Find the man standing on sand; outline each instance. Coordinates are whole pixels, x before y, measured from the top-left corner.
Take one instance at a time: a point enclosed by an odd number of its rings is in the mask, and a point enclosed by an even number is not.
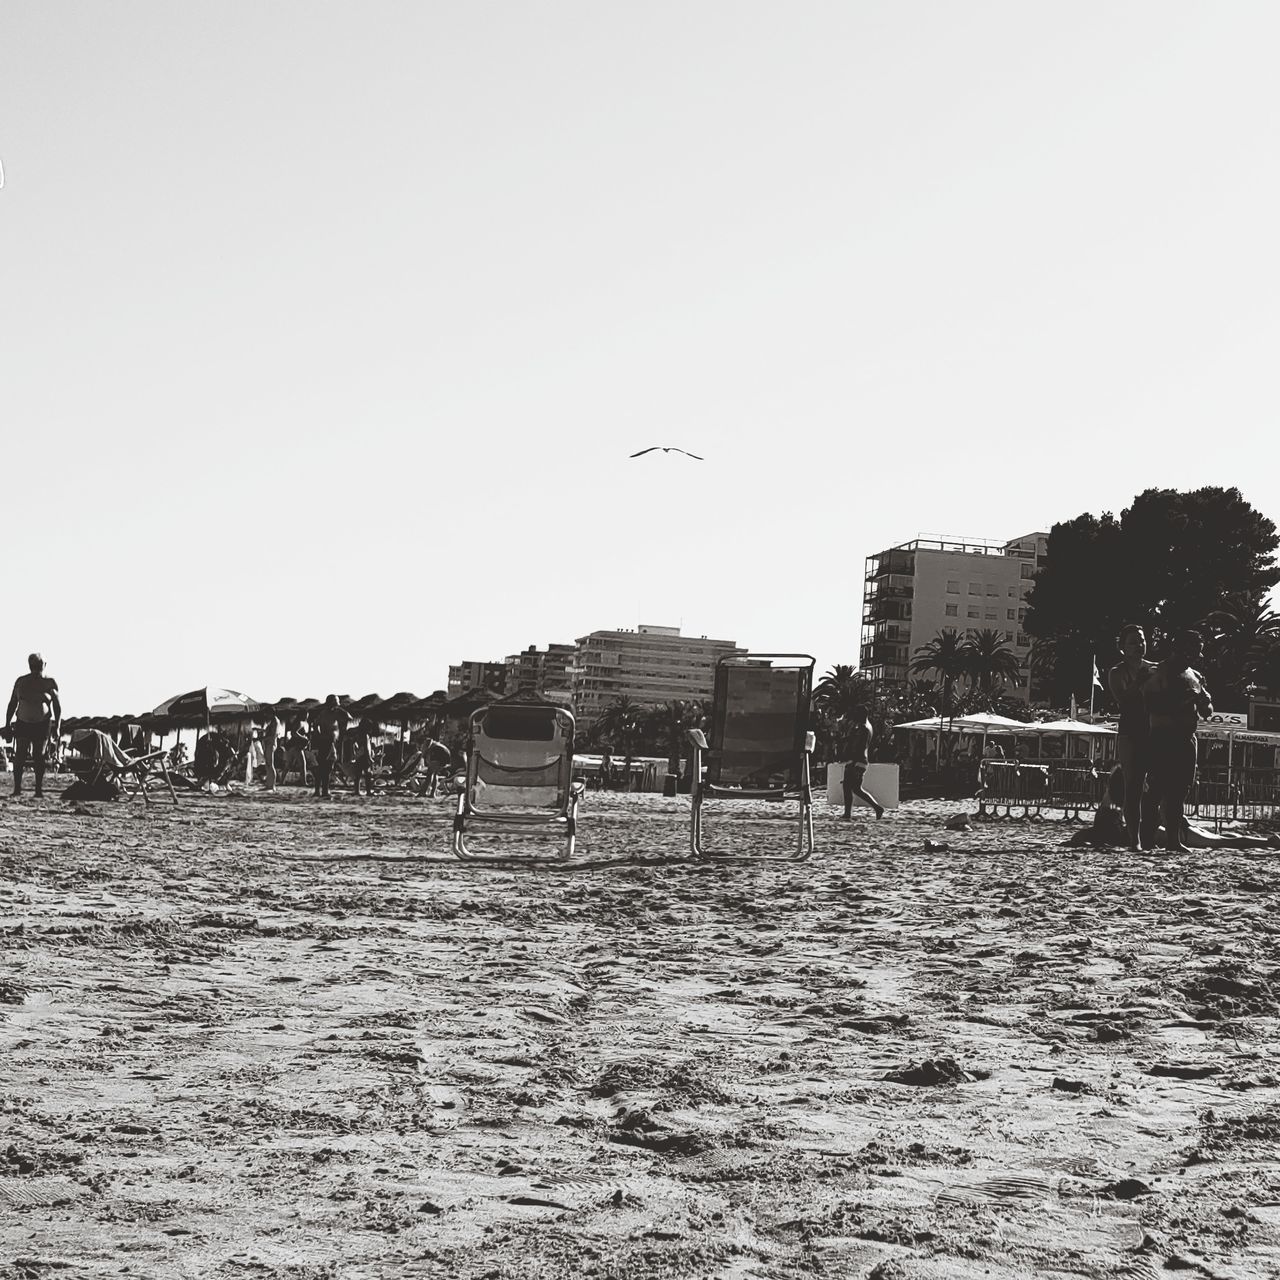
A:
[[[846,765],[843,777],[844,809],[844,819],[851,819],[854,795],[860,797],[874,809],[878,819],[883,817],[884,809],[863,785],[866,771],[869,764],[869,753],[874,734],[865,705],[859,704],[851,709],[852,730],[850,738],[850,762]]]
[[[1186,796],[1194,781],[1196,769],[1196,735],[1199,720],[1213,715],[1213,705],[1202,675],[1193,665],[1202,659],[1202,640],[1197,632],[1186,630],[1173,634],[1168,654],[1141,688],[1142,697],[1148,716],[1148,746],[1150,775],[1165,828],[1165,849],[1171,852],[1189,851],[1183,840],[1183,813]]]
[[[312,721],[311,745],[316,755],[315,797],[330,798],[329,784],[333,769],[339,758],[341,742],[350,724],[350,715],[339,703],[337,695],[331,694],[326,697],[325,705],[313,714]]]
[[[34,795],[41,798],[45,767],[46,751],[51,735],[60,734],[61,712],[57,681],[44,675],[44,659],[39,653],[29,655],[29,673],[17,678],[7,709],[5,723],[5,737],[13,729],[16,739],[13,795],[19,796],[28,750],[33,754],[35,780]],[[13,725],[15,711],[18,724]]]

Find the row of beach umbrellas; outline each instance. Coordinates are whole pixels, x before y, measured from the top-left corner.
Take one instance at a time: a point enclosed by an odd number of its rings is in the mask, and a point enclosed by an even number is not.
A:
[[[324,698],[281,698],[269,704],[234,690],[210,686],[186,692],[165,700],[148,713],[69,718],[62,723],[65,733],[92,727],[110,732],[130,725],[162,733],[181,728],[200,728],[212,723],[239,723],[272,710],[284,720],[307,717],[324,703]],[[466,713],[498,696],[485,691],[472,691],[449,700],[442,690],[425,697],[404,691],[386,698],[374,693],[357,698],[339,694],[339,701],[350,715],[383,723],[401,723]]]

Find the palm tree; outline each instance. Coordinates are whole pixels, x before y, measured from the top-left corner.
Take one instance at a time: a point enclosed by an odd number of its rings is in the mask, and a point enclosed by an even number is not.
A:
[[[698,726],[702,718],[702,706],[698,701],[677,699],[649,708],[646,715],[648,740],[660,749],[666,751],[669,775],[678,775],[681,757],[685,750],[688,731]]]
[[[601,738],[624,752],[627,787],[630,791],[631,765],[637,741],[642,730],[643,708],[624,694],[615,697],[604,709],[597,724]]]
[[[954,706],[953,691],[954,682],[968,672],[968,659],[965,643],[954,628],[945,628],[937,634],[931,642],[916,649],[916,656],[909,665],[909,671],[914,674],[936,673],[942,680],[942,700],[939,712],[951,712]]]
[[[814,727],[821,734],[831,750],[837,754],[843,749],[846,724],[856,706],[871,707],[875,700],[875,685],[851,665],[837,664],[815,685],[811,700],[816,722]]]
[[[992,694],[994,684],[1017,683],[1021,675],[1021,666],[1017,655],[1010,649],[999,631],[988,628],[979,631],[975,636],[965,641],[962,647],[965,657],[965,673],[971,684],[988,696]]]
[[[845,715],[852,706],[868,703],[872,690],[872,684],[851,665],[837,664],[818,682],[813,691],[813,704],[835,717]]]
[[[1280,616],[1264,601],[1236,597],[1221,609],[1211,612],[1199,624],[1206,637],[1206,658],[1217,670],[1212,674],[1226,681],[1237,696],[1243,698],[1245,688],[1269,662],[1269,657],[1280,644]]]

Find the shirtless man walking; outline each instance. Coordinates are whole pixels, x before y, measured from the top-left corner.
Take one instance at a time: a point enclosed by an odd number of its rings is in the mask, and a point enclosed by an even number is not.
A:
[[[320,798],[330,798],[330,781],[333,769],[340,757],[341,741],[350,726],[350,714],[340,705],[337,695],[331,694],[326,697],[325,705],[312,715],[311,745],[316,755],[317,762],[314,795]]]
[[[851,709],[852,732],[850,738],[850,763],[846,765],[843,777],[844,819],[851,819],[853,799],[856,795],[872,806],[878,819],[883,817],[884,809],[875,798],[865,789],[864,780],[869,761],[869,754],[874,732],[865,705],[858,705]]]
[[[16,680],[6,713],[5,736],[9,736],[11,728],[15,736],[14,795],[19,795],[28,752],[32,752],[35,778],[34,796],[41,797],[45,767],[45,754],[51,736],[60,733],[61,711],[57,682],[44,674],[44,658],[39,654],[31,654],[28,660],[30,671]],[[14,726],[15,711],[18,720]]]

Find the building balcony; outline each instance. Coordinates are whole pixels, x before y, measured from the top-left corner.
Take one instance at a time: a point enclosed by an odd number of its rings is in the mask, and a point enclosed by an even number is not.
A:
[[[908,622],[912,616],[912,603],[898,598],[887,598],[870,601],[864,606],[863,623],[894,622]]]
[[[911,576],[915,573],[915,557],[913,552],[901,549],[892,549],[868,559],[866,576],[868,581],[892,574]]]

